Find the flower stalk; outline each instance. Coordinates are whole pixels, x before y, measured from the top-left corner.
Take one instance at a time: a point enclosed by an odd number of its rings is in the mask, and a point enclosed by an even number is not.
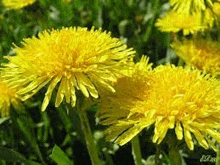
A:
[[[182,164],[181,156],[177,147],[178,146],[172,146],[169,150],[169,155],[172,161],[172,164],[174,165],[178,165]]]
[[[220,165],[220,145],[218,143],[217,150],[216,163],[216,165]]]
[[[85,101],[79,101],[78,103],[77,101],[77,106],[78,114],[80,119],[82,132],[83,132],[86,143],[87,148],[89,153],[92,164],[93,165],[101,165],[101,162],[98,155],[98,151],[94,142],[93,136],[92,133],[89,122],[86,111],[83,107],[83,102]]]
[[[144,165],[142,163],[142,159],[140,147],[140,144],[139,139],[137,134],[132,140],[131,142],[132,146],[132,154],[134,159],[135,165]]]

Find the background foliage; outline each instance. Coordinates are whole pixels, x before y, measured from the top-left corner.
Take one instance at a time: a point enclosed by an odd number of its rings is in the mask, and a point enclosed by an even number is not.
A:
[[[96,28],[102,27],[103,30],[112,31],[112,36],[120,38],[126,42],[129,47],[133,47],[137,52],[135,61],[139,61],[142,53],[150,57],[150,61],[156,65],[167,62],[177,63],[177,58],[170,48],[170,34],[166,33],[161,33],[158,29],[154,27],[155,20],[162,14],[168,10],[169,6],[166,0],[74,0],[69,3],[63,2],[63,0],[38,0],[32,5],[19,10],[6,10],[1,3],[0,6],[0,62],[7,62],[2,56],[13,54],[12,48],[13,44],[20,45],[23,38],[37,36],[37,33],[45,29],[59,29],[63,27],[80,26],[91,28],[93,26]],[[85,144],[78,117],[74,111],[66,111],[67,105],[63,104],[60,108],[55,108],[51,103],[45,112],[41,112],[40,108],[45,92],[42,91],[33,98],[25,103],[25,110],[18,112],[12,110],[11,117],[0,118],[0,164],[26,164],[63,164],[90,165],[90,159]],[[95,124],[95,114],[97,107],[95,106],[88,109],[91,125],[96,142],[101,152],[100,154],[106,164],[115,165],[121,165],[125,164],[130,165],[134,164],[131,152],[131,148],[130,144],[120,147],[111,143],[106,143],[102,133],[103,127]],[[143,131],[141,135],[141,145],[142,155],[148,165],[153,164],[152,161],[157,148],[151,141],[147,132]],[[211,151],[206,151],[201,148],[196,148],[194,152],[190,152],[186,149],[182,151],[184,159],[187,164],[209,164],[207,163],[201,163],[200,159],[203,154],[215,157],[215,153]],[[163,146],[163,162],[169,165],[170,159],[167,150],[167,146]]]

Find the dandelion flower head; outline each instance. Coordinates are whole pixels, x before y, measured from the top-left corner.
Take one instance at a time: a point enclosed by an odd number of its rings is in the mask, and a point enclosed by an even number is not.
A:
[[[76,100],[75,90],[79,90],[83,93],[85,97],[89,97],[90,95],[94,98],[98,98],[98,91],[103,89],[112,91],[113,93],[115,91],[111,85],[111,83],[117,81],[118,77],[122,76],[121,71],[130,67],[133,62],[133,55],[135,52],[131,49],[127,49],[127,46],[120,40],[116,38],[112,38],[110,33],[104,32],[100,29],[95,31],[93,27],[90,31],[86,28],[76,27],[71,27],[58,30],[44,31],[38,34],[38,38],[35,37],[24,39],[23,47],[15,47],[14,50],[16,54],[15,56],[7,56],[9,63],[5,64],[3,69],[5,73],[4,78],[8,81],[11,86],[22,86],[18,93],[25,100],[31,97],[43,87],[48,85],[47,91],[42,106],[42,110],[45,110],[50,100],[51,100],[52,92],[57,89],[57,93],[55,102],[55,106],[58,107],[65,97],[66,103],[71,103],[72,106],[75,106]]]
[[[1,116],[8,116],[9,114],[10,109],[11,105],[16,109],[18,110],[22,108],[22,106],[21,101],[19,97],[16,93],[16,89],[13,89],[8,86],[7,83],[2,80],[0,80],[0,112]]]
[[[217,17],[219,21],[220,19],[220,2],[218,3],[214,3],[213,7],[213,11]]]
[[[145,128],[154,125],[154,131],[153,142],[159,144],[163,141],[169,129],[173,129],[178,140],[184,140],[191,151],[194,149],[194,137],[201,146],[207,149],[211,146],[214,150],[216,148],[211,139],[214,139],[220,142],[220,133],[216,130],[220,128],[220,101],[219,81],[208,75],[201,74],[200,70],[187,68],[178,67],[168,64],[164,66],[159,66],[152,70],[144,71],[140,70],[135,72],[132,77],[123,77],[118,80],[115,86],[116,92],[102,97],[102,101],[100,103],[100,108],[97,114],[100,119],[100,123],[104,125],[109,125],[105,132],[107,140],[113,140],[120,145],[124,145]],[[144,76],[139,76],[141,71]]]
[[[181,13],[190,14],[199,12],[203,11],[207,8],[206,4],[207,3],[210,7],[211,6],[213,5],[212,0],[206,0],[206,1],[205,3],[205,0],[169,0],[169,2],[173,8],[175,10],[179,13]]]
[[[26,6],[33,4],[36,0],[3,0],[2,2],[4,6],[8,9],[20,9]]]
[[[73,1],[71,0],[63,0],[63,2],[67,3],[71,3]]]
[[[220,75],[220,45],[218,41],[213,41],[205,39],[201,39],[199,40],[184,40],[183,42],[179,41],[176,41],[172,43],[172,46],[178,56],[184,60],[187,64],[197,68],[198,69],[203,70],[213,75]]]
[[[159,28],[162,32],[174,32],[174,33],[178,32],[182,30],[184,35],[192,34],[199,31],[203,31],[208,28],[213,26],[214,19],[210,11],[211,10],[206,10],[203,16],[200,14],[197,13],[190,15],[178,13],[176,11],[170,10],[170,11],[166,13],[166,15],[160,18],[156,21],[155,26]],[[203,20],[202,19],[204,16]]]

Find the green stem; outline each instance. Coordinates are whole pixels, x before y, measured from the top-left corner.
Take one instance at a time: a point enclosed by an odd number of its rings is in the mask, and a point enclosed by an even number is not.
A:
[[[182,158],[179,152],[179,148],[180,144],[179,146],[180,141],[177,140],[176,136],[174,131],[173,130],[168,132],[166,138],[165,136],[165,141],[167,144],[169,148],[169,158],[170,156],[172,163],[171,161],[170,165],[181,165],[182,163]]]
[[[155,11],[153,16],[149,23],[148,27],[145,34],[144,33],[143,40],[145,43],[148,42],[148,41],[150,37],[151,31],[152,33],[152,28],[153,28],[156,17],[156,16],[158,13],[158,8],[160,3],[159,2],[161,1],[157,0],[156,0],[154,6],[153,10]]]
[[[156,145],[156,150],[155,161],[155,165],[159,165],[160,163],[160,158],[159,160],[160,152],[161,150],[159,145]]]
[[[108,150],[104,150],[106,151],[103,151],[106,161],[108,164],[109,165],[114,165],[114,163],[110,154]]]
[[[170,158],[172,159],[173,165],[178,165],[182,164],[182,162],[180,154],[178,148],[176,146],[172,146],[174,147],[170,148],[169,153]]]
[[[77,109],[79,113],[78,113],[80,120],[81,124],[81,128],[83,132],[85,139],[88,151],[91,159],[92,165],[100,165],[101,163],[100,159],[99,158],[97,149],[93,139],[93,137],[89,123],[89,122],[86,111],[85,110],[80,108],[81,106],[80,107],[78,104]]]
[[[217,150],[216,163],[216,165],[220,165],[220,145],[218,143]]]
[[[143,165],[142,162],[142,158],[141,153],[139,139],[137,134],[132,140],[132,152],[135,164],[136,165]]]
[[[178,66],[183,66],[184,65],[184,61],[180,58],[178,60]]]

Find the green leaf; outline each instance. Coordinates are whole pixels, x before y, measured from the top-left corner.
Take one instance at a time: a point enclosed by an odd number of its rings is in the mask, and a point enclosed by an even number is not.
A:
[[[29,165],[42,165],[42,164],[32,161],[29,161]]]
[[[15,163],[16,162],[24,163],[26,165],[39,165],[41,164],[31,161],[27,160],[23,155],[18,152],[11,149],[6,148],[4,147],[0,147],[0,158],[6,160],[4,161],[13,162]]]
[[[53,149],[52,153],[49,157],[55,161],[58,165],[72,165],[74,164],[73,161],[71,161],[65,153],[56,145],[55,145]]]
[[[32,126],[33,124],[31,120],[28,120],[28,118],[24,116],[22,116],[17,119],[17,120],[19,127],[29,142],[30,144],[38,155],[39,159],[40,157],[41,162],[44,162],[43,158],[38,145],[37,142],[36,138],[33,131],[33,126]]]
[[[0,158],[1,158],[9,162],[18,162],[27,164],[29,163],[25,157],[21,154],[11,149],[6,148],[4,147],[0,147]]]
[[[8,117],[4,117],[0,118],[0,126],[2,124],[10,118]]]

